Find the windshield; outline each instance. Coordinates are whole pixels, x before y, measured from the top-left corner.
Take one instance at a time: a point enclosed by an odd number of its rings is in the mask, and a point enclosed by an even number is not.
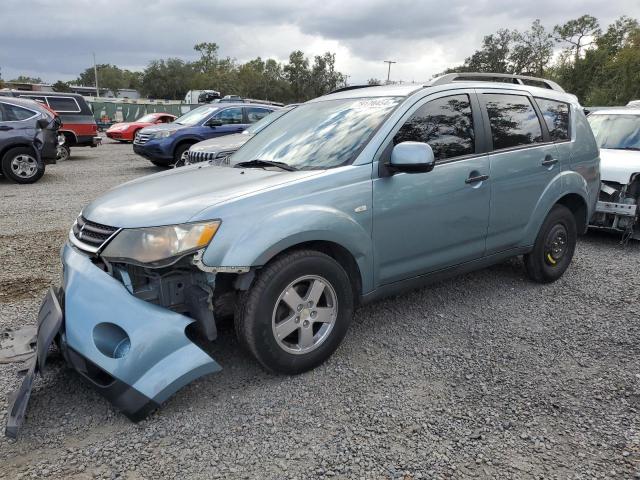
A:
[[[290,108],[286,109],[277,110],[269,114],[256,122],[245,130],[244,133],[251,134],[256,134],[262,130],[267,126],[291,110]]]
[[[221,108],[219,106],[205,105],[192,110],[173,122],[183,125],[192,126],[199,124],[210,115]]]
[[[281,162],[298,169],[326,169],[348,164],[365,144],[371,135],[391,111],[403,99],[399,97],[368,98],[328,100],[300,105],[248,142],[231,157],[232,163],[246,162],[256,160]]]
[[[599,147],[605,149],[619,149],[640,150],[640,115],[624,114],[598,114],[596,115],[590,115],[588,119]]]
[[[156,115],[152,114],[147,114],[136,120],[137,122],[152,123],[156,121],[157,117]]]

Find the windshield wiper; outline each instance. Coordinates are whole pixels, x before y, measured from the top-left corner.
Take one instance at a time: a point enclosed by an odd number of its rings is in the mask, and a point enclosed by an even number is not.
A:
[[[621,150],[625,150],[640,151],[640,147],[635,147],[631,146],[629,147],[603,147],[601,148],[608,149]]]
[[[252,168],[275,167],[280,168],[287,171],[296,171],[298,169],[283,162],[273,161],[267,160],[255,159],[255,160],[240,162],[234,165],[235,168]]]

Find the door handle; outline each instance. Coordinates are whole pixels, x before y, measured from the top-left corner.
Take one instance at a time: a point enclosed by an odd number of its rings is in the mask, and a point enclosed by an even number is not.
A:
[[[11,130],[14,128],[9,126],[4,125],[2,126],[0,126],[0,131],[6,131]]]
[[[542,166],[551,166],[556,164],[557,162],[558,164],[558,160],[554,158],[550,155],[547,155],[543,161],[541,163]]]
[[[489,175],[478,175],[476,176],[468,177],[465,181],[466,184],[470,184],[480,182],[489,179]]]

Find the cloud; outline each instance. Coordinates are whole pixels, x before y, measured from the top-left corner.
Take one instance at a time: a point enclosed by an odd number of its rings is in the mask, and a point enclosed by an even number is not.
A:
[[[461,62],[478,46],[483,36],[501,28],[525,29],[538,17],[547,28],[586,13],[596,16],[604,26],[623,14],[640,18],[640,3],[636,0],[612,0],[605,2],[590,0],[558,2],[554,0],[521,1],[507,0],[488,1],[436,0],[326,0],[319,2],[284,0],[220,0],[215,2],[158,0],[149,3],[132,0],[69,0],[61,3],[43,0],[4,0],[0,25],[0,68],[5,79],[24,74],[41,77],[47,81],[74,78],[92,63],[92,52],[96,53],[97,61],[132,69],[142,69],[152,59],[171,57],[194,59],[193,44],[212,40],[220,45],[222,55],[245,61],[258,56],[286,60],[292,50],[300,49],[310,56],[329,50],[336,53],[338,68],[350,76],[349,82],[365,82],[369,77],[386,78],[386,66],[381,60],[392,59],[399,62],[392,67],[392,79],[423,81],[447,67]]]

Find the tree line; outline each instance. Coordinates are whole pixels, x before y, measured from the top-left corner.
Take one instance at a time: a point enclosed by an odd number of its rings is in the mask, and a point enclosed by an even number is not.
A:
[[[300,49],[290,53],[288,62],[282,63],[272,59],[255,58],[243,64],[230,57],[221,57],[217,43],[204,42],[193,46],[199,57],[196,61],[186,61],[179,58],[153,59],[142,72],[130,71],[111,64],[97,65],[99,87],[108,89],[115,93],[124,89],[137,89],[145,97],[157,99],[181,100],[189,90],[202,90],[209,89],[219,91],[223,95],[230,94],[285,103],[300,102],[325,94],[346,84],[346,76],[335,69],[335,54],[329,52],[309,59]],[[78,78],[70,82],[57,81],[53,86],[54,91],[69,91],[69,85],[95,86],[94,67],[89,67],[79,74]],[[21,76],[16,81],[41,83],[41,79]]]
[[[582,105],[591,106],[624,105],[630,100],[640,98],[640,29],[638,20],[623,16],[603,29],[596,17],[584,15],[548,30],[536,19],[528,31],[521,32],[517,30],[502,29],[484,37],[481,46],[459,66],[448,69],[443,73],[466,72],[486,72],[522,74],[548,78],[557,82],[567,91],[577,95]]]

